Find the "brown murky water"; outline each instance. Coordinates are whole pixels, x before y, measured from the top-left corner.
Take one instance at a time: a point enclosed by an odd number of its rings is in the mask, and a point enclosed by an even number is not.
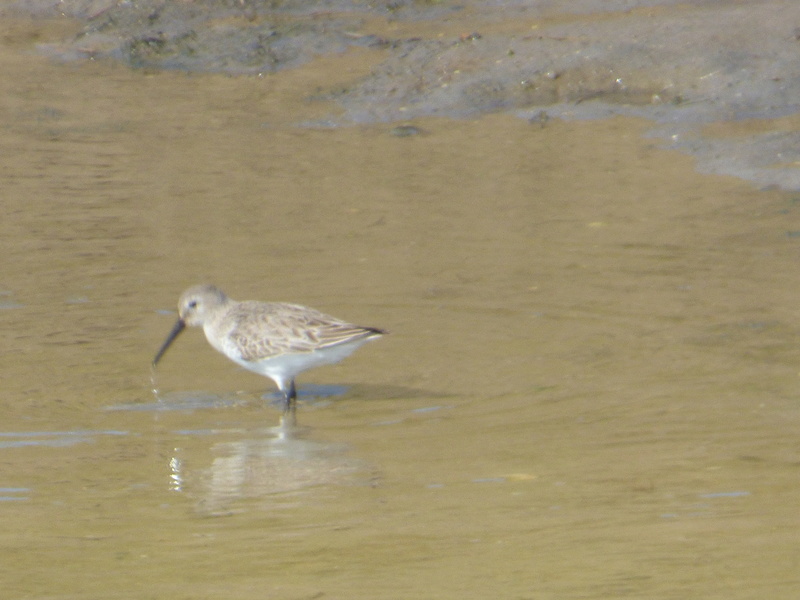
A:
[[[0,49],[1,255],[0,466],[0,583],[8,598],[714,598],[796,598],[799,524],[797,281],[800,206],[792,195],[757,191],[735,179],[697,175],[686,157],[661,151],[641,135],[645,124],[624,120],[530,125],[508,116],[414,122],[423,135],[391,136],[392,125],[327,129],[294,126],[329,110],[305,99],[316,82],[370,68],[358,51],[264,79],[138,72],[108,64],[54,65],[29,52],[37,26],[6,24]],[[287,440],[273,430],[279,413],[260,398],[271,382],[240,370],[211,350],[197,330],[181,338],[158,371],[159,400],[153,397],[148,364],[174,319],[168,314],[184,286],[213,280],[238,299],[291,300],[393,332],[338,366],[303,374],[300,389],[320,396],[300,405],[301,431]]]

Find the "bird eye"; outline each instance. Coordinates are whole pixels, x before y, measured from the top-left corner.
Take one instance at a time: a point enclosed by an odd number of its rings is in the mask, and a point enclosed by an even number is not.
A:
[[[188,307],[191,309],[195,309],[197,306],[197,301],[195,300],[193,300],[188,303]]]

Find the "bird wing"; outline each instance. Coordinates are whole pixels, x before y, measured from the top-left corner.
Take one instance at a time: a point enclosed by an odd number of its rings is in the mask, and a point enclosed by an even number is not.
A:
[[[307,353],[334,345],[380,334],[380,330],[350,324],[312,309],[298,305],[277,303],[243,302],[229,314],[234,323],[228,335],[228,340],[235,345],[242,359],[246,361],[258,361],[282,354]]]

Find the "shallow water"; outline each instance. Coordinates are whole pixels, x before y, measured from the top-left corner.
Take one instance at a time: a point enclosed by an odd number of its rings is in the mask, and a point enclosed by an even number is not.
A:
[[[5,92],[0,98],[3,278],[0,282],[1,379],[0,576],[7,597],[56,598],[431,598],[712,598],[796,598],[798,366],[796,301],[800,206],[794,196],[756,191],[738,179],[697,175],[689,158],[660,150],[642,135],[646,124],[629,120],[528,123],[504,115],[465,121],[415,120],[421,135],[392,136],[392,125],[326,129],[295,126],[325,113],[307,98],[315,82],[370,68],[358,51],[264,79],[137,72],[108,64],[53,65],[29,52],[41,26],[4,24],[0,60]],[[169,313],[185,286],[213,280],[237,299],[289,300],[392,332],[339,365],[301,375],[300,428],[290,436],[275,428],[280,413],[270,405],[271,382],[237,368],[209,348],[199,331],[186,332],[160,365],[153,388],[149,364],[175,317]]]

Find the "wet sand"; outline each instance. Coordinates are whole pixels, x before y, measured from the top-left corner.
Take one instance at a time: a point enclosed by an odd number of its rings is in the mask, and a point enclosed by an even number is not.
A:
[[[368,71],[340,75],[335,81],[317,79],[305,91],[305,96],[331,100],[339,108],[320,116],[317,123],[330,127],[387,122],[430,116],[468,118],[490,113],[510,112],[524,119],[594,119],[621,116],[642,118],[652,122],[646,135],[696,158],[698,171],[740,177],[759,187],[800,191],[800,140],[791,118],[800,111],[800,77],[798,55],[800,4],[791,0],[707,0],[689,3],[678,0],[607,0],[535,1],[460,0],[369,2],[338,0],[287,2],[196,0],[189,2],[86,0],[54,3],[49,0],[10,0],[0,6],[0,19],[23,15],[40,19],[76,20],[73,29],[38,39],[37,51],[62,61],[113,60],[135,68],[263,76],[357,50],[371,57]],[[731,126],[722,137],[707,134],[706,126],[719,130]],[[737,126],[744,120],[750,124],[746,130]]]
[[[322,129],[295,125],[332,111],[324,102],[307,100],[311,83],[328,86],[371,68],[371,55],[361,48],[262,78],[135,71],[113,63],[52,64],[30,50],[41,25],[5,26],[0,54],[5,89],[0,106],[3,281],[0,285],[2,408],[0,578],[9,597],[62,598],[400,598],[752,598],[793,598],[796,592],[798,369],[796,291],[798,203],[793,195],[757,190],[739,179],[697,174],[692,160],[644,138],[647,122],[629,119],[525,124],[505,114],[464,120],[415,119],[421,134],[398,138],[391,123]],[[302,375],[299,415],[301,430],[285,440],[273,429],[279,414],[262,396],[272,383],[237,368],[209,348],[199,331],[184,334],[156,373],[160,399],[153,397],[149,362],[175,317],[168,313],[187,284],[213,280],[237,298],[292,301],[392,331],[342,364]]]

